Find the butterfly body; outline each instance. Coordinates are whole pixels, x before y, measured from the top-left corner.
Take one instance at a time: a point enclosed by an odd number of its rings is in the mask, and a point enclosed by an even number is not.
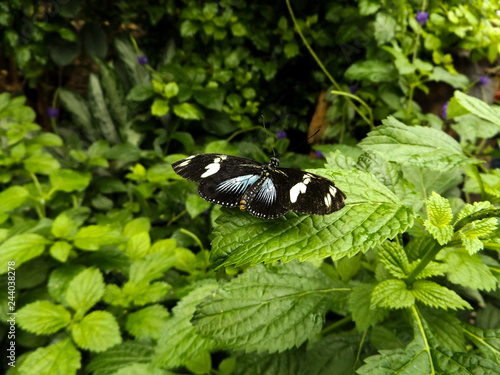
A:
[[[326,215],[341,209],[344,205],[345,195],[330,180],[314,174],[296,169],[286,168],[279,168],[279,158],[273,157],[268,164],[262,164],[250,159],[222,154],[198,154],[171,164],[174,170],[178,175],[192,181],[199,183],[198,192],[203,199],[227,207],[240,207],[240,210],[246,210],[256,217],[267,219],[272,219],[282,216],[289,210],[309,214]]]

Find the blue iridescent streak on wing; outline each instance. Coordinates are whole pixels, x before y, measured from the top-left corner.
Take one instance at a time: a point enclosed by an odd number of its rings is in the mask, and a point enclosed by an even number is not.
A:
[[[260,218],[271,219],[281,216],[289,210],[284,207],[279,203],[278,199],[276,186],[271,178],[267,178],[264,182],[259,191],[255,197],[248,205],[247,210],[253,215]]]
[[[259,175],[244,175],[240,176],[226,180],[218,184],[216,188],[216,191],[221,193],[241,195],[254,183],[259,179]]]
[[[276,200],[277,193],[276,188],[274,184],[270,178],[267,178],[267,179],[262,186],[260,191],[257,194],[255,198],[256,202],[259,202],[259,204],[264,204],[269,206],[273,204]]]

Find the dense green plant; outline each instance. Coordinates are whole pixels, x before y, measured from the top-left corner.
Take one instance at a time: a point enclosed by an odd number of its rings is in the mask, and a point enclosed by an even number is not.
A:
[[[137,39],[121,36],[114,38],[106,56],[88,52],[90,64],[85,95],[63,86],[54,92],[53,106],[62,105],[59,116],[52,114],[53,133],[42,131],[24,97],[0,93],[0,246],[1,274],[15,268],[16,293],[0,294],[1,313],[16,311],[16,366],[9,373],[31,374],[114,373],[326,374],[431,373],[499,373],[498,291],[500,239],[498,229],[499,174],[484,167],[481,157],[495,153],[486,141],[499,131],[498,108],[457,90],[442,118],[422,112],[412,97],[434,79],[466,91],[474,82],[456,72],[448,48],[467,48],[473,56],[494,58],[497,32],[490,3],[451,1],[442,6],[433,2],[392,4],[376,0],[306,5],[296,2],[275,5],[240,1],[200,2],[186,0],[178,4],[166,1],[159,6],[117,2],[121,12],[110,23],[136,22],[150,33],[166,22],[172,33],[160,53],[153,34]],[[307,128],[302,118],[316,101],[319,87],[327,87],[328,119],[333,122],[324,139],[342,139],[346,144],[317,146],[326,160],[290,153],[283,156],[283,164],[310,170],[333,180],[347,194],[346,208],[326,217],[290,214],[268,222],[237,211],[213,206],[197,196],[195,185],[176,176],[170,163],[197,152],[219,152],[250,157],[266,162],[274,147],[280,154],[287,150],[293,132]],[[257,125],[256,115],[274,113],[268,131]],[[302,36],[317,54],[320,68],[300,46]],[[306,68],[312,79],[297,83],[296,70]],[[416,21],[416,10],[431,12],[425,25]],[[331,58],[333,44],[343,51],[341,58]],[[456,139],[442,130],[451,120]],[[2,8],[21,9],[17,2],[7,2]],[[453,27],[442,28],[442,18],[453,20]],[[50,30],[64,30],[57,21]],[[2,279],[2,288],[7,292],[8,279]],[[373,128],[365,137],[358,130]],[[288,13],[287,4],[295,11],[295,17]],[[7,341],[7,326],[0,326]],[[26,46],[33,49],[42,39]]]

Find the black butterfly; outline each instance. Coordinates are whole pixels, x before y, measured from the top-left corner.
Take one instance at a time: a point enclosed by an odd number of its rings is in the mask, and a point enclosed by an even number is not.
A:
[[[186,179],[199,183],[198,192],[201,197],[207,201],[229,207],[235,207],[239,205],[241,210],[247,210],[254,216],[265,219],[273,219],[281,216],[290,210],[307,214],[325,215],[330,214],[344,207],[345,194],[336,187],[332,181],[317,175],[296,169],[284,168],[278,168],[279,159],[275,157],[271,158],[269,164],[262,164],[250,159],[222,154],[198,154],[173,163],[172,167],[177,174]]]

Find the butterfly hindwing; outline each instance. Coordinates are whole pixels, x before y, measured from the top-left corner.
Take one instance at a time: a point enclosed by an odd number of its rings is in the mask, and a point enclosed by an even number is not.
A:
[[[332,181],[318,175],[296,169],[284,168],[278,168],[272,172],[271,176],[278,188],[278,195],[281,204],[289,210],[307,214],[327,215],[343,208],[345,204],[344,201],[346,197],[344,193],[338,189]]]
[[[247,210],[253,215],[260,218],[273,219],[284,215],[289,209],[282,206],[278,197],[278,191],[275,184],[271,178],[267,177],[261,187],[259,191],[254,198],[248,205]]]
[[[262,164],[250,159],[222,154],[199,154],[176,162],[172,164],[174,171],[182,177],[195,182],[199,183],[198,190],[200,196],[207,201],[229,207],[234,207],[238,205],[245,190],[258,180],[262,168]]]

